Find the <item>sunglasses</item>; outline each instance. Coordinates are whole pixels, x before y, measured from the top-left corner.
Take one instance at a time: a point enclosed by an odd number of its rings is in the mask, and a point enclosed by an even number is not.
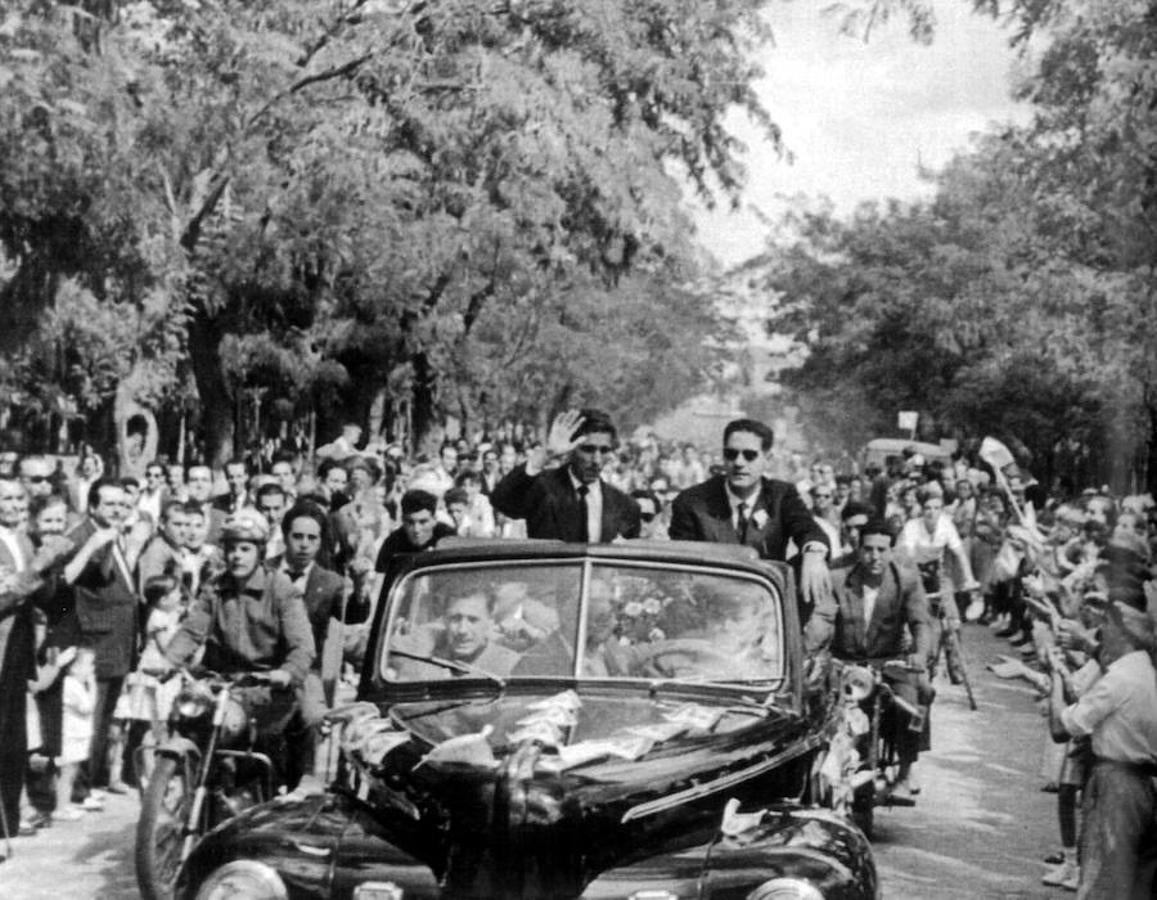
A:
[[[813,496],[816,499],[830,499],[833,495],[830,493],[814,493]]]
[[[656,517],[657,513],[644,513],[646,512],[640,514],[641,521],[648,523],[652,522]]]
[[[723,458],[729,462],[735,462],[741,454],[743,459],[748,462],[753,462],[759,457],[760,452],[753,449],[747,449],[741,450],[734,448],[723,448]]]
[[[613,454],[615,451],[612,446],[589,444],[581,444],[577,449],[586,454],[592,455],[599,453],[606,455]]]
[[[31,475],[29,476],[24,476],[25,480],[26,480],[32,483],[41,483],[49,481],[50,476],[44,475]]]

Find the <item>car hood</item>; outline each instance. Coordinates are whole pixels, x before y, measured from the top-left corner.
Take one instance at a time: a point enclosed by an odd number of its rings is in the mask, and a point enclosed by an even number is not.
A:
[[[783,764],[811,750],[806,723],[794,712],[754,703],[734,692],[659,691],[643,686],[609,686],[577,692],[517,691],[456,701],[426,700],[382,706],[349,724],[343,743],[342,788],[377,816],[398,847],[430,866],[451,896],[574,896],[600,871],[665,849],[709,840],[728,797],[749,795],[763,801],[778,794],[768,783]]]

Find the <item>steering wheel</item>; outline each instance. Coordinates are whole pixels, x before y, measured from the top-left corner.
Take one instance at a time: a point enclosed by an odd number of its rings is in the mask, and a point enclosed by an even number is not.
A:
[[[634,648],[637,654],[632,667],[637,677],[658,678],[692,678],[700,680],[733,679],[737,674],[736,659],[704,639],[686,638],[668,640]]]

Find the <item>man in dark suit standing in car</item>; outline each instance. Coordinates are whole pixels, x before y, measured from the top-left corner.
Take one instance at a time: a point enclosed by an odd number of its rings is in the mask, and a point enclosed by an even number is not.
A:
[[[510,518],[526,520],[528,537],[583,543],[607,543],[619,538],[636,538],[640,532],[640,512],[637,502],[600,479],[602,465],[616,450],[617,432],[609,417],[597,410],[569,410],[556,417],[548,435],[546,446],[531,448],[525,464],[515,468],[496,485],[491,495],[492,507]],[[552,469],[546,469],[548,461],[564,458],[567,463]]]
[[[830,639],[835,612],[831,596],[830,577],[826,563],[829,553],[827,539],[793,485],[765,477],[774,438],[771,428],[754,419],[737,419],[726,425],[723,437],[723,453],[727,471],[682,491],[673,501],[669,535],[671,539],[747,545],[755,549],[763,559],[784,561],[789,540],[802,549],[798,578],[808,614],[805,634],[809,651],[823,648]]]

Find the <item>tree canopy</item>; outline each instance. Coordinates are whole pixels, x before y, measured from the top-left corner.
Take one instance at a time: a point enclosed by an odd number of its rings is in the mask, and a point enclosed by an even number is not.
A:
[[[747,266],[763,283],[772,304],[769,328],[790,331],[811,353],[786,378],[817,438],[853,444],[893,429],[898,409],[918,410],[924,438],[1003,434],[1025,442],[1038,472],[1157,489],[1157,169],[1157,72],[1153,4],[1087,0],[1004,4],[993,1],[976,7],[1017,23],[1013,40],[1024,48],[1027,75],[1015,89],[1035,113],[1028,126],[993,129],[936,176],[936,197],[928,203],[865,205],[847,222],[825,210],[793,212],[780,226],[765,256]]]
[[[542,418],[560,403],[600,401],[633,422],[680,401],[712,372],[716,343],[703,339],[728,327],[692,286],[698,269],[680,184],[688,184],[710,202],[737,198],[744,173],[723,117],[741,107],[777,142],[778,133],[753,91],[751,51],[768,36],[759,0],[699,2],[508,0],[493,3],[288,0],[55,4],[17,0],[0,13],[0,347],[5,381],[28,395],[80,392],[86,410],[108,409],[118,388],[162,407],[193,397],[209,453],[219,459],[231,452],[238,406],[246,388],[262,388],[269,408],[363,417],[377,396],[408,416],[421,434],[448,412],[476,421],[515,413]]]

